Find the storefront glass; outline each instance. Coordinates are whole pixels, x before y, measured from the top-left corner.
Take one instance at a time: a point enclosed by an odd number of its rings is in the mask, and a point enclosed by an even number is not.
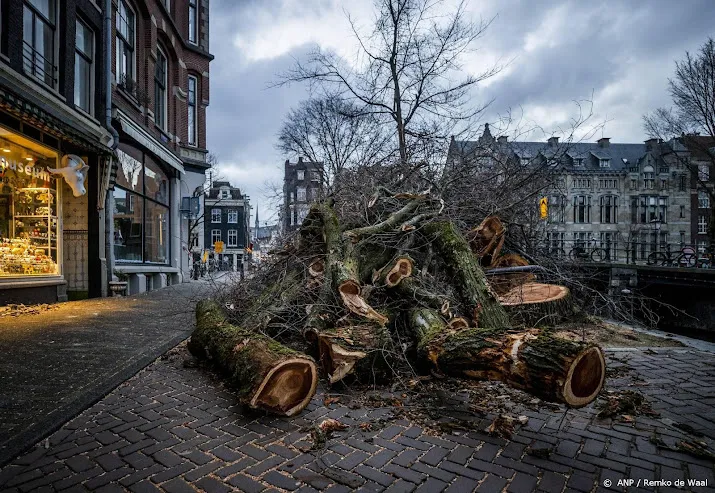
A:
[[[119,162],[116,185],[114,193],[114,253],[117,261],[156,263],[164,264],[169,263],[169,185],[168,177],[161,167],[147,155],[143,155],[135,149],[129,147],[118,150]]]
[[[58,180],[46,170],[57,167],[57,154],[47,149],[4,130],[0,130],[0,181],[0,277],[37,276],[59,275],[60,271],[58,264],[58,256],[60,245],[58,232],[59,198]]]

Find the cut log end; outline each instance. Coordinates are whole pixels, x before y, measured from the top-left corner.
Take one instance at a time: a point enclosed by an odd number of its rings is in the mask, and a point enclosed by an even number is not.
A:
[[[310,276],[316,278],[324,276],[325,267],[325,263],[323,259],[318,258],[311,263],[308,268],[308,272]]]
[[[568,405],[575,408],[582,407],[592,402],[600,392],[604,383],[606,372],[606,365],[604,356],[602,350],[597,347],[590,347],[581,353],[574,359],[569,368],[563,391],[563,401]]]
[[[499,298],[502,306],[511,306],[546,303],[557,301],[563,299],[568,296],[569,292],[568,288],[564,286],[539,283],[526,283],[511,290]]]
[[[385,279],[385,285],[388,287],[393,287],[398,285],[403,279],[411,276],[413,268],[413,262],[407,258],[399,258],[395,263],[388,273]]]
[[[251,407],[264,409],[269,411],[287,416],[295,415],[301,411],[307,406],[315,392],[318,380],[317,367],[313,361],[300,358],[293,358],[282,362],[274,367],[264,378],[250,402]]]
[[[374,310],[365,300],[361,295],[361,288],[359,284],[351,280],[347,280],[340,284],[338,290],[344,305],[351,312],[355,314],[377,322],[381,325],[386,324],[389,320],[388,318]]]

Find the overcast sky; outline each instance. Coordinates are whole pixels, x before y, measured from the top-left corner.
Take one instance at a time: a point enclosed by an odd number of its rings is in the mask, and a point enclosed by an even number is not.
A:
[[[577,111],[573,100],[593,99],[595,121],[606,121],[603,134],[615,142],[640,142],[645,140],[641,123],[641,114],[659,106],[668,106],[667,79],[673,74],[674,62],[687,51],[695,51],[715,30],[715,0],[580,1],[538,0],[470,0],[470,13],[475,19],[496,17],[464,67],[475,74],[495,63],[509,61],[507,68],[481,85],[475,95],[484,101],[494,100],[483,120],[492,123],[509,110],[548,130],[567,127]],[[254,211],[258,206],[261,222],[275,223],[276,215],[269,207],[266,183],[281,184],[283,163],[288,157],[275,150],[276,138],[282,119],[289,109],[308,96],[306,88],[299,85],[275,89],[267,86],[317,44],[326,49],[333,49],[350,60],[356,50],[343,9],[347,9],[363,28],[370,28],[373,11],[372,0],[211,0],[210,47],[215,58],[210,67],[210,105],[208,109],[208,148],[219,157],[221,175],[250,196]]]

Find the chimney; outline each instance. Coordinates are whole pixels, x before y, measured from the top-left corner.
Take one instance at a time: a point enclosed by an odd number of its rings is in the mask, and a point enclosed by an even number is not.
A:
[[[497,140],[498,140],[498,143],[502,144],[506,144],[508,139],[507,136],[499,136]]]
[[[655,149],[657,143],[658,144],[660,140],[661,139],[656,138],[652,138],[645,141],[646,149],[647,151],[651,151]]]
[[[291,164],[289,160],[288,159],[285,161],[285,165],[287,166]]]
[[[303,162],[303,157],[301,156],[299,156],[298,160],[298,164],[302,164]]]
[[[605,148],[609,147],[610,143],[610,138],[607,138],[603,137],[599,139],[598,140],[598,146],[602,148]]]
[[[548,139],[548,145],[551,147],[555,147],[557,146],[559,141],[559,137],[555,136],[553,136]]]

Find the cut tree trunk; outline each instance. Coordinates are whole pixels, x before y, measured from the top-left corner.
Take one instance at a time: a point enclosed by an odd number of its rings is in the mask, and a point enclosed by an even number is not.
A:
[[[490,276],[489,281],[491,286],[496,293],[501,296],[517,286],[533,281],[537,278],[533,273],[525,272],[516,272],[513,273]],[[508,254],[500,256],[493,261],[490,267],[496,268],[523,266],[529,265],[527,260],[517,254]]]
[[[467,233],[467,239],[470,246],[475,255],[480,258],[481,265],[489,266],[498,257],[504,242],[506,230],[500,219],[496,216],[487,216],[479,226]]]
[[[384,351],[388,350],[391,341],[389,332],[384,325],[373,323],[364,323],[324,330],[318,333],[317,337],[321,363],[331,384],[340,381],[350,374],[354,374],[360,380],[373,380],[376,375],[380,373],[384,367]]]
[[[270,338],[253,330],[240,327],[228,323],[221,308],[213,301],[203,300],[198,303],[196,311],[197,326],[189,341],[188,348],[195,357],[208,358],[216,362],[236,387],[243,402],[253,408],[261,409],[280,415],[291,416],[303,410],[308,404],[315,393],[318,379],[317,365],[310,357],[284,346]]]
[[[506,312],[497,299],[495,294],[491,289],[482,270],[465,239],[455,228],[451,222],[433,222],[423,226],[423,231],[433,243],[436,250],[446,265],[463,302],[465,309],[475,326],[489,328],[508,328],[509,322]]]
[[[509,315],[513,323],[531,327],[549,325],[555,325],[572,313],[572,307],[569,289],[564,286],[530,282],[515,287],[500,297],[500,302]]]
[[[605,361],[603,353],[597,346],[569,341],[553,336],[549,331],[536,329],[521,330],[464,328],[451,331],[444,320],[436,311],[428,309],[416,309],[410,312],[411,327],[418,342],[418,354],[432,363],[437,370],[449,375],[490,380],[498,380],[547,401],[564,403],[572,407],[582,407],[593,401],[601,390],[605,377]]]

